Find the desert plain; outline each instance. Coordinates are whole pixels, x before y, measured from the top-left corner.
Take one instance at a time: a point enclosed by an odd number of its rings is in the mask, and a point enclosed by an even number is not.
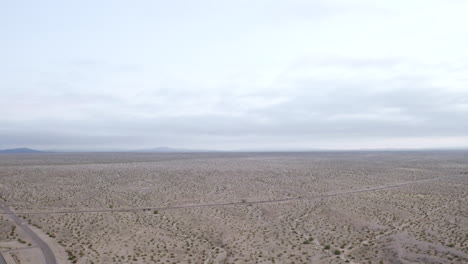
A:
[[[95,263],[295,263],[352,263],[356,264],[403,263],[468,263],[468,151],[356,151],[348,152],[261,153],[98,153],[0,154],[0,263],[16,264]]]

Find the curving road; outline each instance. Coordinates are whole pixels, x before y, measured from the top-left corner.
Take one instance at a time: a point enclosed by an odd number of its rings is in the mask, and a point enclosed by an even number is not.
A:
[[[28,234],[41,250],[45,258],[46,264],[57,264],[55,256],[47,243],[40,238],[18,215],[49,214],[65,214],[88,213],[121,212],[133,212],[151,210],[171,210],[191,208],[214,207],[243,205],[262,204],[277,203],[301,200],[318,199],[358,193],[369,192],[396,188],[417,183],[433,181],[441,179],[442,178],[431,178],[395,184],[378,186],[346,191],[340,191],[332,193],[328,193],[319,195],[267,200],[247,201],[219,203],[194,204],[164,207],[125,208],[117,209],[112,209],[108,208],[104,209],[65,210],[34,212],[17,212],[15,213],[9,209],[5,202],[0,200],[0,207],[4,212],[0,214],[6,214],[27,234]],[[4,260],[0,253],[0,264],[4,264]]]
[[[56,259],[54,254],[47,243],[40,238],[33,230],[6,205],[4,201],[0,200],[0,207],[4,212],[4,214],[8,215],[16,224],[20,228],[25,232],[40,249],[42,251],[44,258],[46,264],[57,264]],[[0,257],[0,263],[2,258],[4,257]]]

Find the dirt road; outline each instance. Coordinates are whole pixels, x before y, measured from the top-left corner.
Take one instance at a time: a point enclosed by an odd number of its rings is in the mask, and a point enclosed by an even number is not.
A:
[[[412,184],[433,181],[441,179],[439,178],[431,178],[429,179],[425,179],[401,183],[389,185],[378,186],[346,191],[342,191],[312,196],[305,196],[288,198],[267,200],[247,201],[249,200],[242,201],[219,203],[193,204],[164,207],[149,207],[127,208],[121,208],[113,209],[109,208],[95,209],[71,210],[38,211],[22,211],[16,212],[16,214],[23,215],[33,215],[40,214],[44,215],[53,214],[66,214],[89,213],[123,212],[131,212],[153,210],[163,211],[164,210],[171,210],[192,208],[213,207],[261,204],[277,203],[301,200],[318,199],[358,193],[369,192],[396,188]]]

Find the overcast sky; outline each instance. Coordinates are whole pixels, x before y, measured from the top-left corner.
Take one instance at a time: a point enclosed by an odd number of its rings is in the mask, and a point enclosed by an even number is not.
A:
[[[414,148],[468,147],[468,0],[269,0],[197,1],[116,0],[84,1],[16,0],[1,2],[0,13],[0,148],[27,147],[43,149],[68,149],[87,150],[149,148],[159,146],[211,149],[283,149],[294,150],[317,149]]]

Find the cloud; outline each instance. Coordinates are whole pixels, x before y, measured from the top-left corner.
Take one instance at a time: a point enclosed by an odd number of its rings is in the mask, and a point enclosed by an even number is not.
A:
[[[425,138],[464,137],[468,131],[466,99],[468,95],[467,89],[445,89],[434,84],[439,77],[452,73],[440,66],[421,68],[419,64],[401,62],[396,63],[388,59],[365,61],[361,60],[331,59],[327,61],[305,63],[288,68],[287,72],[278,75],[277,80],[269,86],[242,92],[228,89],[212,90],[170,89],[161,91],[157,89],[136,89],[142,95],[126,97],[128,90],[103,90],[98,93],[90,90],[71,90],[46,98],[49,92],[22,100],[3,101],[3,112],[10,111],[11,115],[2,117],[3,121],[10,120],[0,129],[2,144],[41,144],[53,146],[69,146],[72,141],[76,146],[123,147],[150,145],[181,145],[181,141],[199,147],[195,142],[203,137],[203,142],[209,142],[208,137],[212,137],[216,141],[237,141],[240,148],[247,147],[244,142],[251,142],[251,147],[268,145],[275,146],[275,141],[292,141],[291,148],[302,146],[296,142],[334,141],[343,139],[360,140],[364,138],[399,138],[418,137]],[[409,72],[401,72],[401,69],[418,68],[414,75]],[[30,126],[36,133],[23,132]],[[24,116],[18,120],[21,110]]]
[[[0,28],[6,48],[0,52],[10,63],[0,64],[0,147],[25,146],[47,148],[105,149],[150,147],[160,145],[203,148],[316,148],[409,146],[414,147],[451,146],[468,146],[468,104],[468,55],[465,50],[468,38],[458,32],[464,28],[465,16],[460,12],[463,2],[421,1],[262,1],[223,3],[203,2],[186,6],[179,3],[147,2],[127,8],[128,2],[118,2],[109,9],[99,3],[86,20],[79,15],[86,10],[86,4],[77,4],[76,8],[53,5],[49,21],[42,20],[30,10],[14,9],[16,30]],[[41,21],[30,28],[19,19],[30,13],[25,19]],[[70,18],[59,12],[63,7]]]

